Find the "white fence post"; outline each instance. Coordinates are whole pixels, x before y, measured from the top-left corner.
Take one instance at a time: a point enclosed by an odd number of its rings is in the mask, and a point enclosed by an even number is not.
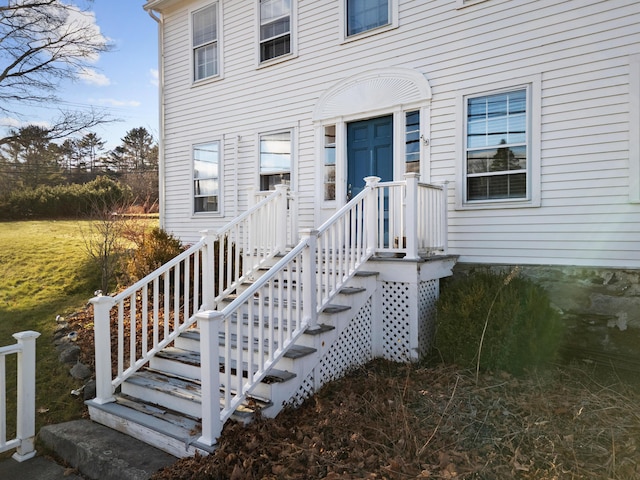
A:
[[[365,226],[366,241],[365,250],[374,254],[378,247],[378,236],[377,238],[379,217],[377,198],[378,194],[378,184],[382,178],[379,177],[371,176],[364,178],[366,184],[366,188],[370,188],[371,190],[365,199],[364,205],[365,213],[364,211],[365,218],[364,220]]]
[[[407,173],[405,176],[406,191],[405,206],[405,226],[406,246],[405,259],[412,260],[417,260],[420,258],[418,254],[418,234],[417,230],[418,212],[418,208],[417,204],[418,200],[418,173]],[[401,238],[399,247],[402,246]]]
[[[198,441],[209,446],[214,445],[221,433],[222,427],[220,409],[220,383],[219,360],[219,347],[218,340],[219,322],[223,317],[221,312],[210,310],[196,314],[200,329],[201,380],[202,429],[202,434]],[[243,367],[239,366],[237,370],[241,373]],[[230,368],[229,364],[224,368]],[[231,387],[227,384],[226,389]]]
[[[12,457],[20,462],[30,459],[36,454],[35,447],[35,387],[36,365],[36,340],[41,334],[33,331],[24,331],[13,335],[20,347],[17,357],[17,437],[20,443]]]
[[[96,397],[93,401],[99,404],[109,403],[114,401],[112,383],[111,330],[110,327],[110,311],[113,305],[113,301],[112,297],[106,296],[96,296],[89,301],[93,304],[94,312],[95,369],[96,381]]]
[[[285,183],[274,186],[279,195],[276,206],[276,213],[275,250],[279,253],[284,252],[286,247],[288,218],[287,211],[287,195],[288,187]]]
[[[316,263],[317,265],[317,246],[318,230],[310,229],[302,229],[299,233],[302,241],[307,241],[307,247],[302,253],[302,320],[308,319],[310,329],[317,327],[317,309],[318,289],[322,285],[318,285]]]
[[[443,253],[447,254],[448,250],[448,185],[449,181],[444,181],[442,185],[442,217],[441,230]]]
[[[202,310],[213,310],[215,307],[215,299],[217,295],[215,281],[216,258],[215,257],[215,243],[218,235],[209,230],[201,232],[205,240],[205,247],[203,255],[202,303]]]

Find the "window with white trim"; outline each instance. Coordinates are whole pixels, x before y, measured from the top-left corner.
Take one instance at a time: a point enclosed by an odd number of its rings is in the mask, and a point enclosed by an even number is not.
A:
[[[194,82],[215,76],[219,74],[218,10],[218,1],[192,13],[192,38],[193,60],[193,76]]]
[[[465,201],[469,203],[508,200],[525,200],[530,198],[529,183],[531,163],[528,157],[528,88],[520,88],[515,90],[480,96],[465,97]]]
[[[220,213],[220,208],[219,196],[220,190],[220,150],[221,146],[219,140],[211,143],[196,145],[193,148],[193,167],[194,201],[194,213],[211,212]]]
[[[260,0],[260,62],[264,62],[288,54],[292,52],[291,38],[292,18],[291,0]]]
[[[355,35],[387,25],[392,24],[392,2],[396,0],[346,0],[346,35],[349,36]]]
[[[260,135],[259,144],[259,151],[260,191],[274,190],[277,184],[290,184],[291,176],[292,152],[292,131],[279,131],[281,132],[269,133]]]

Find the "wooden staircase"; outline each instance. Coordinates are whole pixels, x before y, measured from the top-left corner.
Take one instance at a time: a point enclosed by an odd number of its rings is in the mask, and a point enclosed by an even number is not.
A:
[[[214,447],[199,442],[202,426],[200,346],[200,331],[196,326],[183,332],[174,342],[157,353],[148,364],[125,380],[114,395],[116,401],[102,404],[92,400],[87,402],[92,420],[142,440],[178,457],[211,453]],[[256,412],[268,417],[275,417],[286,404],[296,404],[296,399],[309,395],[301,385],[310,376],[330,347],[340,336],[363,305],[374,295],[376,288],[376,274],[371,272],[359,272],[340,290],[333,303],[323,309],[316,328],[306,330],[289,349],[233,413],[232,419],[243,423],[250,422]],[[248,342],[246,334],[239,340],[236,334],[232,339],[232,351],[240,348],[244,351],[243,358],[247,358],[249,348],[255,356],[261,351],[259,341]],[[247,378],[247,362],[240,366],[231,361],[231,385],[236,385],[239,369]],[[225,389],[225,360],[220,357],[220,402],[223,409]],[[259,323],[257,318],[249,318],[246,311],[241,315],[244,333],[252,322],[255,329]],[[273,334],[277,337],[277,326],[265,325],[264,336]],[[263,301],[277,307],[280,298],[275,297]],[[220,351],[224,352],[224,334],[219,337]],[[283,291],[297,287],[293,285],[282,285]],[[219,309],[236,297],[232,294]],[[237,324],[231,327],[236,332]]]

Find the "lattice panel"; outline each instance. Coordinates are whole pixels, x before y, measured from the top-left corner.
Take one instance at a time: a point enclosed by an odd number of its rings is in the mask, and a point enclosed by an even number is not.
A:
[[[372,351],[372,306],[371,299],[369,299],[350,323],[337,340],[329,349],[327,353],[322,359],[319,365],[319,378],[322,385],[337,378],[343,376],[346,371],[352,369],[357,366],[365,364],[373,358]]]
[[[314,392],[313,383],[313,370],[302,383],[302,384],[297,391],[289,401],[288,403],[293,406],[296,407],[300,406],[306,399],[312,396]]]
[[[409,284],[396,282],[382,282],[383,336],[383,357],[389,360],[399,362],[406,362],[411,360],[410,327],[410,309]]]
[[[316,368],[307,377],[289,403],[295,406],[301,405],[303,401],[314,394],[314,382],[319,388],[330,381],[340,378],[348,371],[373,359],[372,350],[372,303],[369,299],[322,358]]]
[[[435,332],[436,310],[436,303],[438,298],[439,286],[439,280],[436,279],[420,283],[418,289],[418,307],[419,311],[418,328],[419,352],[420,356],[425,355],[431,348],[433,344]]]

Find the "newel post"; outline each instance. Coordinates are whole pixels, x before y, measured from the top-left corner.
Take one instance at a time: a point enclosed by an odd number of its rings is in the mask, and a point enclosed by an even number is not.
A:
[[[222,426],[220,410],[219,346],[218,341],[219,322],[224,318],[220,311],[209,310],[196,314],[200,330],[201,381],[202,429],[202,434],[198,441],[206,445],[211,446],[215,444],[222,431]],[[227,364],[226,368],[231,368]]]
[[[308,326],[312,329],[317,327],[317,292],[320,287],[317,283],[316,267],[317,259],[317,248],[318,230],[310,229],[302,229],[299,233],[302,242],[306,242],[307,246],[302,253],[302,306],[303,314],[302,318],[303,322],[308,320]]]
[[[379,215],[377,202],[378,194],[378,184],[382,178],[376,176],[364,177],[366,184],[366,188],[370,189],[365,199],[364,207],[365,239],[365,250],[374,254],[378,246],[378,237],[377,239]]]
[[[444,181],[442,185],[442,216],[441,225],[442,245],[443,253],[448,253],[448,185],[449,181]]]
[[[96,397],[93,401],[99,404],[109,403],[114,401],[112,383],[111,339],[110,318],[110,311],[114,303],[112,297],[100,295],[89,300],[93,304],[94,314],[94,328],[96,391]]]
[[[36,340],[41,334],[34,331],[24,331],[13,335],[20,347],[17,357],[17,420],[16,433],[20,443],[12,457],[19,462],[25,461],[35,456],[35,389],[36,367]]]
[[[406,217],[405,226],[406,246],[405,259],[412,260],[417,260],[420,258],[418,254],[418,233],[417,229],[418,213],[418,173],[405,173],[406,192],[405,203],[405,213]]]
[[[276,223],[275,230],[275,251],[280,253],[284,252],[286,247],[287,227],[288,224],[287,219],[287,198],[288,186],[285,184],[279,184],[275,186],[275,191],[279,193],[276,206],[276,215],[275,219]]]
[[[202,310],[213,310],[215,307],[216,289],[215,280],[216,260],[215,255],[215,242],[218,238],[217,234],[209,229],[201,232],[202,235],[205,242],[205,246],[202,259],[203,263],[202,276],[202,293],[203,291],[202,306]]]

